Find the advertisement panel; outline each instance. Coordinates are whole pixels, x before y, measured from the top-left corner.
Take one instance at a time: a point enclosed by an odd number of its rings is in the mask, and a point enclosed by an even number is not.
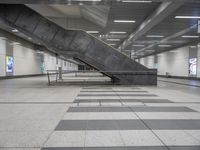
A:
[[[196,76],[197,74],[197,58],[190,58],[189,61],[189,75],[192,76]]]
[[[9,56],[6,56],[6,72],[8,73],[12,73],[13,71],[14,60],[13,57]]]

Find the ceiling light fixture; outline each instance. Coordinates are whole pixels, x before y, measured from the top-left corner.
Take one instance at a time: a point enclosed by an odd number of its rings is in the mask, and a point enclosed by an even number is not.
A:
[[[200,16],[175,16],[176,19],[200,19]]]
[[[85,2],[101,2],[103,0],[74,0],[72,1]]]
[[[120,41],[120,39],[107,39],[107,41]]]
[[[19,32],[17,29],[13,29],[12,32],[16,33]]]
[[[98,34],[100,32],[98,31],[85,31],[89,34]]]
[[[135,45],[131,45],[134,47],[144,47],[146,45],[142,45],[139,44]]]
[[[148,35],[145,37],[150,38],[163,38],[165,36],[161,35]]]
[[[113,43],[112,44],[108,44],[108,45],[113,46],[117,45]]]
[[[158,47],[171,47],[171,45],[158,45]]]
[[[115,23],[135,23],[137,21],[133,20],[114,20]]]
[[[192,36],[188,35],[186,36],[182,36],[182,38],[199,38],[199,36]]]
[[[112,31],[109,33],[114,34],[126,34],[128,32],[116,31]]]
[[[152,3],[152,1],[148,0],[140,0],[142,1],[138,0],[122,0],[122,2],[136,3]]]

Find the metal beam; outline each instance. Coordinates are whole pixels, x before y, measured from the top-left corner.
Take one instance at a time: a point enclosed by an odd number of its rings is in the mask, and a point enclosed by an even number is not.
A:
[[[70,0],[1,0],[0,3],[3,4],[68,4]],[[86,4],[111,4],[113,2],[121,2],[118,0],[119,1],[115,0],[103,0],[100,2],[94,2],[96,1],[90,2],[83,2]],[[167,2],[165,1],[180,2],[184,1],[191,2],[199,2],[199,0],[152,0],[150,1],[157,2]],[[78,1],[72,1],[70,2],[74,4],[79,3]],[[140,0],[142,1],[144,0]]]
[[[200,39],[196,39],[196,40],[186,43],[184,43],[184,44],[173,48],[169,48],[165,50],[160,51],[151,53],[152,54],[148,54],[141,56],[137,57],[136,59],[144,58],[150,56],[159,54],[165,52],[175,50],[179,48],[180,48],[191,45],[197,45],[200,41]]]
[[[155,26],[158,24],[167,17],[173,12],[176,10],[186,2],[185,0],[179,1],[175,0],[177,1],[166,1],[161,4],[153,14],[148,17],[139,27],[136,31],[129,35],[129,37],[124,41],[122,45],[119,46],[120,49],[124,49],[125,48],[132,42],[136,40],[140,37],[142,36]]]
[[[178,32],[159,41],[152,44],[147,47],[144,48],[137,51],[137,52],[141,52],[147,50],[145,49],[150,49],[156,45],[159,44],[161,44],[167,41],[172,40],[176,38],[189,32],[198,26],[196,23],[195,25],[191,26],[190,27],[180,31],[181,32]],[[178,48],[186,46],[192,44],[190,43],[195,44],[197,44],[199,41],[199,39],[195,40],[194,40],[190,42],[185,43],[179,46],[172,49],[172,48],[167,49],[162,51],[152,52],[154,53],[143,55],[145,56],[143,56],[138,57],[140,58],[148,56],[157,54],[168,51]]]

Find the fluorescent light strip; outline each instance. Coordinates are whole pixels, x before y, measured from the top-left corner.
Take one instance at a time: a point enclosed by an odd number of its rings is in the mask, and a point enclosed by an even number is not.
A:
[[[120,39],[107,39],[107,41],[120,41]]]
[[[158,45],[158,47],[171,47],[171,45]]]
[[[16,33],[19,32],[17,29],[13,29],[12,32]]]
[[[117,44],[112,43],[114,44],[107,44],[111,46],[115,46]]]
[[[136,0],[122,0],[122,2],[135,3],[152,3],[152,1],[146,0],[140,0],[142,1]]]
[[[152,38],[163,38],[165,36],[161,35],[148,35],[145,37]]]
[[[114,20],[115,23],[135,23],[137,21],[133,20]]]
[[[127,32],[118,31],[120,32],[116,31],[112,31],[109,33],[114,34],[126,34]]]
[[[199,38],[199,36],[182,36],[182,38]]]
[[[146,45],[141,45],[137,44],[139,45],[131,45],[134,47],[144,47]]]
[[[98,34],[100,32],[98,31],[86,31],[87,33],[92,34]]]
[[[81,2],[101,2],[103,0],[72,0],[72,3],[74,1],[78,2],[76,1]]]
[[[180,19],[200,19],[200,16],[175,16],[175,18]]]
[[[154,52],[156,50],[145,50],[145,52]]]

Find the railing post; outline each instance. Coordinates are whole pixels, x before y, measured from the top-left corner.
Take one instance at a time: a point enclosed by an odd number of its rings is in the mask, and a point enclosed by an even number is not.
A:
[[[49,72],[47,72],[48,80],[48,85],[50,86],[51,85],[50,80]]]
[[[62,80],[62,67],[59,67],[58,70],[59,76],[59,80]]]

